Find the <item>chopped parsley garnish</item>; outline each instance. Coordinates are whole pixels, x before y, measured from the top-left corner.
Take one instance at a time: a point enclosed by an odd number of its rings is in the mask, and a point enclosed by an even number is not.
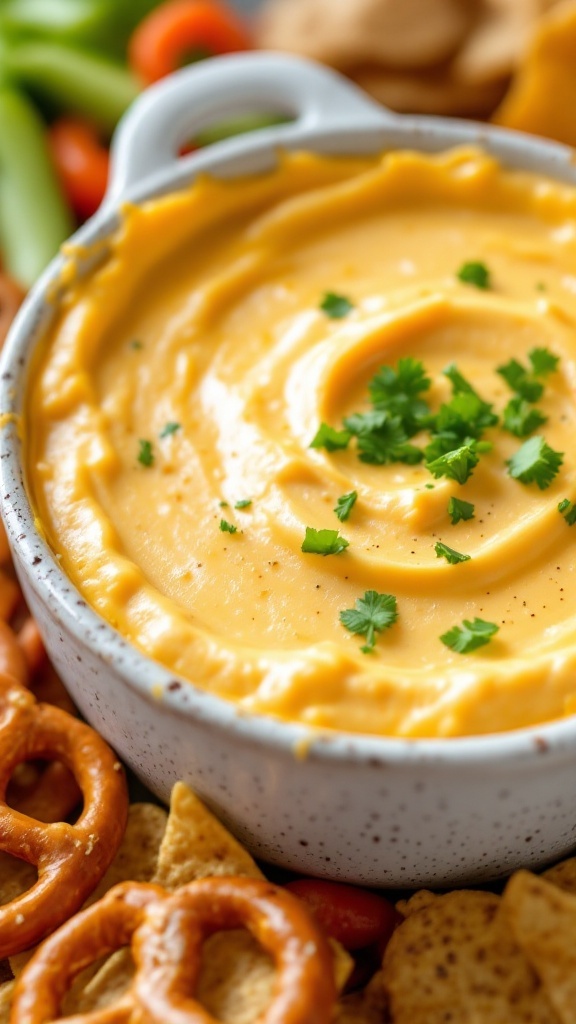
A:
[[[441,642],[457,653],[466,654],[486,645],[499,629],[498,625],[476,617],[472,620],[464,620],[462,626],[455,626],[440,636]]]
[[[462,485],[468,480],[479,460],[476,448],[476,441],[471,442],[446,453],[432,461],[426,462],[426,467],[435,478],[445,477],[453,479]]]
[[[160,432],[159,437],[164,438],[173,434],[181,428],[181,424],[177,422],[167,422],[164,426]]]
[[[342,553],[349,546],[349,542],[339,534],[338,530],[323,529],[317,530],[310,527],[306,527],[305,538],[301,547],[302,552],[307,553],[312,553],[325,556]]]
[[[326,292],[320,304],[320,309],[329,317],[333,319],[341,319],[347,316],[354,307],[353,303],[345,296],[332,292]]]
[[[556,370],[560,359],[545,348],[534,348],[527,354],[531,365],[530,371],[517,360],[512,358],[507,364],[497,368],[498,372],[508,384],[511,389],[528,402],[537,402],[542,395],[544,388],[543,384],[537,378],[545,377]]]
[[[512,359],[507,363],[497,368],[496,372],[505,380],[509,387],[528,402],[536,402],[541,398],[544,388],[543,384],[539,381],[516,359]]]
[[[365,591],[363,597],[356,600],[354,608],[341,611],[339,617],[343,626],[354,634],[363,635],[366,639],[366,644],[361,647],[362,652],[367,654],[373,651],[376,639],[376,634],[392,626],[398,617],[397,604],[396,598],[392,595],[379,593],[373,590]]]
[[[442,372],[450,381],[452,385],[454,395],[461,394],[471,394],[479,397],[473,387],[459,371],[455,363],[450,363],[444,368]]]
[[[344,424],[350,434],[356,436],[360,460],[367,463],[381,465],[397,462],[416,464],[422,460],[424,452],[416,446],[408,443],[406,431],[403,426],[401,417],[384,410],[372,410],[366,413],[355,413],[345,419]]]
[[[471,556],[456,551],[442,542],[437,542],[435,545],[436,556],[446,558],[447,562],[452,565],[458,564],[470,560]]]
[[[134,350],[140,350],[143,348],[143,344],[140,340],[136,339],[135,339],[130,342],[130,348]]]
[[[526,437],[547,421],[548,417],[528,403],[525,399],[518,395],[507,403],[503,415],[503,428],[520,438]]]
[[[472,503],[460,499],[452,496],[448,502],[448,514],[450,515],[452,524],[455,525],[462,520],[466,521],[474,518],[475,511]]]
[[[224,519],[221,519],[219,525],[220,531],[229,533],[230,534],[234,534],[238,531],[238,527]]]
[[[352,434],[347,430],[338,430],[322,422],[317,432],[309,446],[311,448],[324,448],[329,452],[333,452],[337,450],[345,449],[348,445]]]
[[[558,510],[564,518],[568,526],[573,526],[576,522],[576,505],[572,503],[566,498],[561,501],[558,505]]]
[[[356,491],[354,490],[338,497],[336,506],[334,511],[339,520],[343,522],[347,520],[356,501],[358,496]]]
[[[546,489],[557,474],[564,458],[563,453],[554,451],[541,436],[534,436],[524,443],[518,450],[507,462],[509,473],[512,477],[526,484],[535,482],[541,490]]]
[[[535,376],[545,376],[556,371],[559,363],[559,357],[555,355],[545,348],[534,348],[528,353],[528,357],[532,365],[532,371]]]
[[[238,510],[242,510],[248,508],[252,503],[252,499],[241,499],[234,504],[234,508]]]
[[[145,439],[139,439],[139,451],[137,457],[138,462],[143,466],[147,468],[151,467],[154,462],[154,455],[152,441]]]
[[[368,387],[374,410],[385,411],[391,416],[400,417],[402,427],[408,438],[428,424],[430,417],[429,405],[418,396],[430,388],[431,382],[426,373],[422,361],[409,357],[399,359],[397,367],[383,366],[369,382]]]
[[[221,508],[229,507],[229,503],[227,502],[228,501],[222,500],[218,503]]]
[[[462,264],[458,271],[456,276],[461,282],[472,285],[480,289],[487,290],[490,286],[490,273],[485,264],[479,261],[469,261]]]

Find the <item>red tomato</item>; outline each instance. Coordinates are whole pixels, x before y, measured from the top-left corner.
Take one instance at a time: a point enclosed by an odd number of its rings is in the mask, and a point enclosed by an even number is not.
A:
[[[100,143],[97,135],[91,126],[79,119],[66,117],[55,121],[49,129],[48,140],[56,170],[64,192],[73,210],[80,220],[85,220],[97,210],[103,199],[107,185],[109,166],[109,155],[107,149]]]
[[[240,20],[232,10],[216,0],[168,0],[156,8],[138,25],[129,42],[128,57],[130,66],[138,78],[145,84],[149,84],[167,75],[182,66],[192,57],[210,56],[248,49],[251,44],[247,31]]]
[[[390,937],[400,918],[392,903],[375,893],[351,885],[316,879],[300,879],[287,883],[285,887],[304,901],[328,935],[338,940],[347,950],[352,951],[377,943],[383,947]]]

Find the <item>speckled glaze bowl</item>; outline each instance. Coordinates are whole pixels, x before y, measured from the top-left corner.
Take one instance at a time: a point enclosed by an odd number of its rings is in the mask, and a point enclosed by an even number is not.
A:
[[[137,651],[85,604],[36,530],[23,473],[20,441],[13,416],[22,410],[29,361],[57,306],[61,257],[53,262],[25,302],[3,352],[0,373],[2,508],[19,577],[52,658],[82,713],[154,792],[165,799],[178,778],[192,785],[257,857],[307,873],[379,886],[438,886],[494,878],[522,865],[534,866],[567,853],[576,842],[576,717],[535,728],[471,739],[410,741],[339,734],[316,736],[300,726],[239,714],[236,708],[176,677]],[[91,249],[117,227],[119,203],[135,202],[184,187],[201,171],[229,178],[274,168],[276,148],[304,148],[325,153],[369,153],[399,147],[436,151],[461,143],[478,144],[507,164],[576,184],[573,153],[564,147],[485,126],[420,117],[398,117],[383,110],[338,75],[301,60],[273,54],[224,57],[184,70],[146,92],[128,113],[115,139],[112,182],[103,207],[74,239]],[[292,115],[293,122],[228,140],[179,160],[175,156],[184,140],[212,122],[259,109]],[[88,257],[81,273],[92,269]]]

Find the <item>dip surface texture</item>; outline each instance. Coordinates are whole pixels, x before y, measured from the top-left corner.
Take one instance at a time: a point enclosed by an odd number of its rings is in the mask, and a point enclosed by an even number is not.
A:
[[[74,282],[31,371],[24,428],[28,476],[40,527],[65,571],[96,610],[152,659],[244,709],[328,729],[408,737],[445,737],[508,730],[576,712],[576,621],[573,595],[576,531],[558,510],[559,501],[576,501],[576,193],[566,186],[505,170],[476,151],[458,150],[435,158],[406,152],[370,159],[285,156],[271,175],[231,182],[201,180],[189,190],[126,209],[109,258],[90,278]],[[487,448],[466,483],[432,474],[425,464],[362,462],[356,437],[337,451],[309,447],[322,422],[341,432],[345,418],[372,410],[368,384],[383,366],[395,367],[406,356],[421,361],[432,385],[421,395],[434,414],[453,397],[453,384],[442,371],[452,362],[501,419],[481,434]],[[514,358],[530,369],[529,352],[544,348],[560,359],[543,380],[543,396],[530,405],[548,419],[523,439],[502,428],[502,412],[514,394],[497,369]],[[369,590],[396,597],[398,618],[365,654],[366,637],[347,630],[339,617]],[[506,463],[534,435],[565,457],[548,487],[511,478]],[[477,617],[500,627],[488,644],[470,653],[457,653],[438,638],[454,627]],[[328,556],[300,551],[307,527],[339,531],[349,547]],[[458,279],[458,270],[469,260],[483,263],[491,275],[488,289]],[[474,505],[474,517],[453,524],[447,509],[451,496]],[[357,500],[343,523],[334,515],[338,497],[356,490]],[[327,292],[350,300],[335,317],[321,307]],[[470,558],[455,565],[436,553],[438,541]],[[424,429],[409,439],[421,449],[431,442]]]

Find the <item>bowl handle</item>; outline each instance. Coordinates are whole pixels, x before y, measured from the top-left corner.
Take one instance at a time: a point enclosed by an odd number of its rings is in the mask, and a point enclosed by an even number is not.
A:
[[[237,115],[261,112],[287,114],[293,121],[257,132],[260,140],[267,131],[277,144],[299,142],[312,129],[325,131],[346,126],[356,129],[383,127],[396,120],[396,116],[372,100],[360,89],[335,71],[299,57],[265,52],[237,54],[214,58],[178,71],[145,91],[136,101],[121,121],[113,143],[111,180],[105,202],[122,200],[138,183],[173,169],[177,161],[197,162],[199,153],[179,158],[180,147],[201,129]],[[246,137],[228,139],[218,145],[228,148],[231,156],[239,146],[246,149]]]

